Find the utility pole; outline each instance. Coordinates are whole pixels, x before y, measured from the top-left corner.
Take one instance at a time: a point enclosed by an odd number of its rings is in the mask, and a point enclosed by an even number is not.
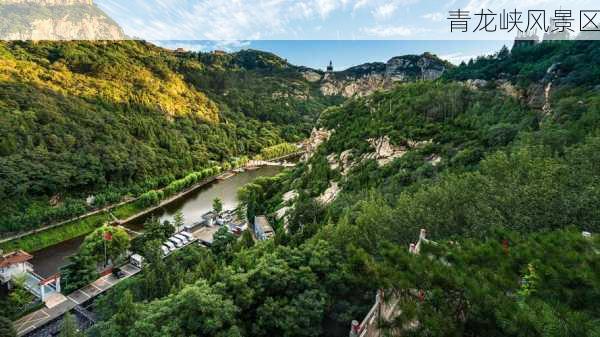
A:
[[[107,255],[106,240],[103,239],[104,249],[105,260],[104,261],[104,268],[106,268],[107,262]]]

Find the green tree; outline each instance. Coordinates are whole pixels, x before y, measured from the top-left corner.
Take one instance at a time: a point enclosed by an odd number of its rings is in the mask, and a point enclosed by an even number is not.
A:
[[[138,318],[138,314],[136,306],[133,300],[133,296],[130,290],[126,290],[123,294],[117,306],[116,314],[112,317],[115,324],[115,327],[119,333],[119,335],[125,335]]]
[[[16,331],[13,326],[12,322],[8,317],[0,316],[0,337],[16,337],[17,335]]]
[[[397,293],[388,293],[387,298],[402,298],[400,309],[403,313],[387,326],[402,330],[409,321],[419,320],[419,326],[413,331],[401,331],[417,336],[477,335],[484,331],[491,336],[588,336],[594,331],[595,303],[586,299],[597,298],[600,294],[600,290],[589,286],[600,280],[600,275],[582,278],[565,271],[577,268],[580,274],[590,272],[595,266],[587,264],[596,257],[600,241],[584,239],[578,231],[554,231],[525,235],[503,230],[492,233],[484,240],[461,240],[460,244],[454,241],[422,245],[420,255],[409,254],[405,247],[400,248],[391,246],[385,249],[386,263],[375,262],[379,282],[387,289],[395,285]],[[403,289],[418,289],[418,292],[408,292]],[[527,261],[536,261],[535,265]]]
[[[69,263],[60,269],[61,277],[61,288],[65,293],[69,293],[78,289],[90,283],[98,278],[97,264],[96,260],[87,249],[80,249],[78,252],[68,258]]]
[[[97,262],[102,263],[109,262],[116,263],[117,259],[121,257],[129,247],[130,243],[128,234],[123,228],[112,226],[104,225],[93,232],[86,237],[80,249],[88,252]]]
[[[12,310],[16,312],[21,312],[24,308],[24,307],[32,302],[34,298],[32,294],[25,288],[25,276],[24,275],[20,276],[17,276],[10,281],[13,282],[13,288],[9,294],[9,299]]]
[[[139,309],[139,318],[130,326],[125,336],[140,337],[185,336],[202,336],[235,337],[242,336],[237,326],[235,316],[238,310],[231,301],[214,292],[205,281],[199,281],[194,284],[184,287],[180,292],[149,303]],[[112,336],[109,332],[99,331],[100,336]],[[114,324],[114,317],[108,325]]]
[[[146,243],[147,242],[157,240],[162,242],[164,241],[175,233],[175,228],[167,219],[162,223],[153,217],[144,223],[144,232],[131,240],[131,250],[141,254]]]
[[[185,223],[183,212],[180,210],[179,210],[175,213],[174,218],[174,223],[173,225],[176,230],[182,228]]]
[[[60,333],[59,337],[83,337],[84,335],[79,329],[76,322],[75,318],[72,314],[68,313],[66,313],[63,317]]]
[[[142,292],[142,298],[150,300],[156,298],[162,297],[169,293],[174,283],[174,278],[177,276],[168,272],[166,263],[162,255],[160,248],[163,241],[155,240],[146,242],[143,251],[143,255],[145,258],[146,269],[145,267],[142,273],[142,282],[141,286]]]
[[[217,214],[221,214],[221,213],[223,210],[223,203],[221,199],[217,197],[218,198],[213,199],[212,203],[213,211]]]
[[[240,246],[246,249],[253,247],[255,243],[251,232],[248,229],[243,231],[239,242]]]
[[[211,251],[218,257],[224,259],[229,257],[233,251],[236,238],[233,234],[229,232],[228,228],[226,226],[222,226],[213,236],[213,242],[211,246]]]

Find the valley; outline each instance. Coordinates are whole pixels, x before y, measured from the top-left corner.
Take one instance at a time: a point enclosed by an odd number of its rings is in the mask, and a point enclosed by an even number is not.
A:
[[[150,213],[122,226],[144,233],[131,239],[124,228],[104,225],[114,219],[108,215],[81,226],[83,233],[51,243],[29,262],[49,275],[71,254],[60,274],[68,293],[95,281],[106,268],[127,265],[129,252],[144,256],[144,268],[99,296],[89,308],[96,320],[84,333],[89,336],[337,336],[377,331],[404,336],[595,336],[599,331],[597,303],[600,299],[600,217],[596,206],[600,200],[600,111],[598,42],[574,40],[518,45],[455,66],[431,54],[396,56],[386,62],[360,65],[342,71],[313,69],[293,65],[273,54],[254,50],[208,53],[166,50],[142,41],[94,42],[0,42],[0,185],[0,232],[5,237],[51,224],[112,204],[134,200],[110,211],[120,221],[150,209]],[[162,246],[181,226],[196,225],[212,209],[216,222],[225,210],[236,207],[235,218],[248,226],[237,233],[227,225],[215,225],[211,245],[190,244],[164,256]],[[294,167],[238,170],[248,164],[297,153],[300,145],[303,153]],[[15,321],[21,315],[11,297],[3,299],[4,314]],[[211,182],[224,172],[238,173],[221,181]],[[164,201],[190,191],[182,198],[162,206]],[[26,248],[15,241],[10,249]]]

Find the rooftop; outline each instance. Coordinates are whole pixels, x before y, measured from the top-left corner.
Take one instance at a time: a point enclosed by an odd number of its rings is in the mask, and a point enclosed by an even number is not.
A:
[[[273,229],[265,216],[256,216],[255,219],[255,226],[260,226],[262,229],[264,233],[271,232],[273,232]]]
[[[22,250],[18,250],[2,255],[0,258],[0,268],[11,266],[11,265],[25,262],[33,258],[33,256],[26,252]]]

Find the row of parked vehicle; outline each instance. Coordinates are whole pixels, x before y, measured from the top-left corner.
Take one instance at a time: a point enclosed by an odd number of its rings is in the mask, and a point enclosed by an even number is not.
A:
[[[165,241],[161,247],[164,256],[170,255],[170,253],[187,245],[196,240],[195,239],[192,234],[187,231],[183,231],[178,233],[177,233],[172,236]]]

